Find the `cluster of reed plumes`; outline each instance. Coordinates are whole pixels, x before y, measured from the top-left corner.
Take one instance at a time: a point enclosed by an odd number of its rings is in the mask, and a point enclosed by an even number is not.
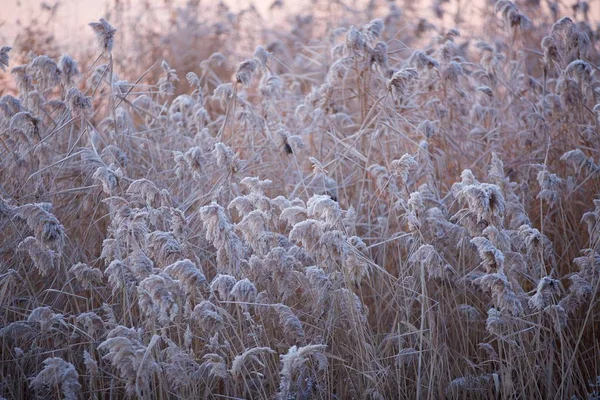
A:
[[[0,48],[0,67],[15,80],[16,93],[0,96],[0,396],[8,399],[221,398],[336,399],[440,398],[598,398],[600,394],[599,304],[600,266],[600,165],[595,162],[600,144],[600,82],[597,68],[600,33],[592,28],[585,1],[568,11],[551,2],[546,13],[536,0],[516,4],[503,0],[484,5],[489,42],[411,16],[411,9],[371,2],[364,13],[335,8],[349,25],[333,29],[322,16],[297,16],[276,41],[268,30],[248,59],[215,52],[192,71],[178,71],[165,60],[154,82],[119,71],[114,45],[122,28],[103,20],[90,24],[99,41],[98,58],[84,70],[67,54],[58,59],[31,53],[25,65],[11,65],[11,47]],[[241,29],[240,15],[227,14],[206,32]],[[377,19],[361,21],[369,12]]]

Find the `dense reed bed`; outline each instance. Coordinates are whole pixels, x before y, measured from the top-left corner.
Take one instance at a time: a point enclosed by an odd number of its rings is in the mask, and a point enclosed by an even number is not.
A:
[[[460,2],[436,3],[428,20],[409,4],[371,2],[363,8],[313,2],[312,14],[289,15],[275,2],[270,13],[286,23],[268,29],[253,8],[234,13],[222,5],[205,10],[201,2],[174,9],[166,29],[150,30],[147,14],[136,27],[118,15],[90,23],[99,45],[78,64],[72,57],[39,49],[41,32],[29,27],[14,47],[0,47],[3,88],[0,107],[0,396],[9,399],[172,399],[390,399],[394,398],[593,399],[600,397],[599,299],[600,269],[600,96],[598,31],[585,1],[571,6],[549,2],[503,0],[483,4],[479,29],[460,21]],[[128,40],[127,52],[115,51],[121,35]],[[444,28],[452,19],[459,28]]]

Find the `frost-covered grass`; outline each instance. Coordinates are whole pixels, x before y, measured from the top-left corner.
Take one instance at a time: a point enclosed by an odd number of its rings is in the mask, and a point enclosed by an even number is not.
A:
[[[470,28],[442,29],[442,19],[424,20],[408,5],[372,1],[364,10],[315,2],[310,14],[291,16],[276,29],[256,29],[260,21],[250,8],[235,14],[219,7],[207,14],[194,1],[174,13],[168,29],[155,30],[101,20],[89,24],[100,45],[80,66],[71,56],[37,53],[40,31],[29,29],[14,47],[0,47],[4,92],[0,100],[0,393],[6,399],[225,398],[333,399],[450,398],[595,398],[599,396],[600,168],[598,164],[600,100],[598,31],[581,0],[576,8],[501,0],[484,5],[477,37]],[[131,41],[127,54],[116,50],[121,33]]]

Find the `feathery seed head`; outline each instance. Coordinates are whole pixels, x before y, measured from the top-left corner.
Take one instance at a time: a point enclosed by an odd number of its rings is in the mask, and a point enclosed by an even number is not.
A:
[[[4,46],[0,47],[0,69],[2,69],[2,71],[6,71],[6,69],[9,65],[9,58],[8,54],[12,48],[8,46]]]
[[[114,42],[114,37],[116,30],[105,20],[102,18],[97,22],[93,22],[89,24],[97,38],[99,45],[103,52],[111,53]]]

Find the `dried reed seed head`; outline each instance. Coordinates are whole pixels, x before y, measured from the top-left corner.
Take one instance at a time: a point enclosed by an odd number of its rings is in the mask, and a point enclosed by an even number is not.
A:
[[[476,247],[483,264],[486,269],[486,272],[491,273],[497,273],[495,272],[503,273],[504,269],[504,254],[499,250],[487,239],[483,237],[476,237],[472,239],[471,238],[470,243],[474,244]]]
[[[257,177],[245,177],[239,182],[244,186],[249,189],[252,194],[258,194],[262,195],[265,193],[265,189],[267,189],[272,186],[272,181],[268,179],[262,180]]]
[[[232,173],[236,173],[242,169],[243,164],[236,153],[228,146],[223,143],[219,142],[214,145],[213,156],[215,157],[218,166]]]
[[[416,69],[412,68],[404,68],[394,72],[388,83],[388,89],[393,91],[397,96],[402,96],[406,93],[408,89],[410,84],[419,77],[419,73]]]
[[[489,224],[497,225],[501,227],[503,223],[506,206],[505,200],[502,192],[499,186],[493,184],[481,183],[476,181],[470,170],[466,170],[461,174],[462,182],[452,188],[458,198],[464,200],[468,205],[469,211],[476,215],[478,222],[485,222]]]
[[[149,317],[157,319],[159,323],[165,325],[173,321],[178,314],[180,308],[178,302],[179,295],[176,284],[168,275],[162,274],[157,275],[151,275],[140,282],[137,288],[138,294],[138,303],[142,311]]]
[[[1,68],[4,73],[9,65],[9,57],[8,53],[12,50],[12,47],[7,46],[4,46],[0,47],[0,70]]]
[[[19,243],[17,250],[26,251],[34,263],[35,266],[42,276],[44,276],[53,273],[59,262],[60,256],[56,252],[51,249],[49,249],[38,241],[35,237],[29,236]]]
[[[150,256],[160,265],[165,266],[171,264],[177,260],[183,258],[182,255],[183,250],[180,243],[172,232],[158,231],[154,231],[146,236],[147,247]]]
[[[260,361],[259,356],[260,353],[265,353],[276,354],[275,351],[268,347],[256,347],[245,350],[243,353],[236,355],[231,365],[230,373],[234,378],[238,378],[243,377],[250,372],[247,365],[248,363],[252,362],[256,363],[261,366],[265,365]]]
[[[495,273],[485,274],[473,280],[473,282],[482,288],[485,292],[489,293],[496,308],[502,311],[506,311],[513,315],[517,316],[522,315],[523,311],[522,299],[516,294],[511,283],[506,275],[501,272]]]
[[[537,174],[537,179],[540,186],[540,191],[536,198],[543,199],[547,201],[552,205],[557,202],[561,191],[563,181],[555,174],[550,174],[547,170],[543,169]]]
[[[578,173],[584,172],[588,174],[596,174],[600,173],[600,167],[596,165],[593,157],[587,157],[581,149],[575,149],[565,153],[560,157],[561,161],[570,162]]]
[[[241,63],[239,66],[235,76],[236,82],[244,86],[245,88],[249,86],[256,72],[261,65],[261,61],[255,58],[252,58]]]
[[[239,281],[237,281],[231,290],[230,294],[234,298],[236,302],[243,303],[254,303],[258,292],[255,285],[246,278]]]
[[[31,381],[29,386],[41,395],[52,393],[51,398],[58,394],[52,391],[56,388],[60,388],[60,396],[66,400],[76,400],[80,397],[78,395],[81,389],[81,384],[78,382],[79,376],[74,365],[58,357],[44,359],[44,368]]]
[[[365,48],[367,39],[365,35],[361,32],[357,30],[354,26],[351,26],[347,32],[345,40],[345,45],[348,50],[352,53],[357,51],[361,51]]]
[[[301,321],[291,308],[283,304],[279,303],[274,306],[275,310],[279,316],[279,323],[283,328],[283,332],[286,337],[300,338],[305,336],[304,330]]]
[[[588,18],[588,14],[590,10],[590,6],[588,1],[580,0],[578,0],[576,3],[571,6],[572,10],[576,13],[580,11],[586,21]]]
[[[186,75],[186,80],[191,88],[199,88],[201,85],[201,81],[197,74],[193,72],[188,72]]]
[[[332,87],[342,83],[345,79],[348,72],[351,68],[353,64],[353,57],[344,57],[337,60],[331,65],[326,77],[326,83]]]
[[[307,201],[307,215],[312,218],[319,218],[325,222],[326,226],[333,227],[339,223],[342,217],[342,210],[338,202],[333,200],[330,195],[321,195],[315,194]]]
[[[496,11],[502,14],[505,22],[510,28],[518,27],[522,28],[526,26],[529,21],[525,15],[521,13],[517,7],[512,1],[504,0],[498,0],[494,6]]]
[[[10,73],[13,77],[17,86],[17,88],[21,94],[26,94],[34,90],[33,84],[33,80],[32,76],[27,73],[27,65],[20,65],[16,67],[13,67],[10,71]]]
[[[324,233],[324,225],[323,221],[312,219],[309,219],[302,221],[295,224],[290,232],[289,237],[290,240],[300,243],[307,249],[311,249],[313,245],[317,243],[320,240]]]
[[[29,109],[33,112],[37,114],[42,113],[45,106],[46,100],[41,92],[37,90],[34,90],[28,93],[27,98],[26,104]]]
[[[255,211],[255,206],[254,201],[251,200],[250,196],[238,196],[232,200],[228,206],[229,210],[236,208],[239,214],[245,217],[253,211]]]
[[[41,331],[45,333],[52,327],[55,323],[63,321],[63,315],[61,314],[54,313],[51,308],[46,306],[42,306],[32,310],[30,314],[27,319],[27,322],[32,323],[39,324]]]
[[[282,145],[285,150],[286,154],[296,154],[304,147],[304,143],[303,139],[299,136],[293,135],[288,131],[283,128],[277,130],[278,139],[280,144]]]
[[[541,311],[552,304],[551,303],[560,295],[561,291],[561,286],[559,281],[548,277],[544,277],[539,281],[536,289],[536,293],[529,300],[529,305],[538,311]]]
[[[456,309],[458,313],[462,316],[468,321],[476,321],[480,319],[481,318],[481,314],[477,308],[472,306],[468,304],[459,304]]]
[[[218,296],[218,300],[225,301],[229,300],[230,295],[233,288],[236,284],[237,280],[232,276],[224,274],[219,274],[210,282],[210,289],[213,295]]]
[[[331,307],[336,318],[339,318],[340,329],[351,330],[365,329],[364,325],[367,321],[368,309],[357,295],[347,288],[341,288],[336,290],[332,294],[332,300]]]
[[[27,111],[22,111],[13,115],[9,123],[9,129],[14,136],[18,134],[27,142],[32,142],[41,139],[42,121]]]
[[[97,180],[99,180],[102,185],[103,192],[108,195],[112,195],[118,187],[120,181],[123,177],[123,172],[119,169],[115,171],[105,167],[98,167],[94,173],[92,177]]]
[[[439,68],[439,63],[435,59],[428,55],[423,51],[419,50],[415,50],[411,55],[408,61],[408,65],[418,70],[422,70],[426,68],[429,70]]]
[[[409,170],[419,165],[412,155],[408,154],[404,154],[400,159],[394,160],[391,162],[390,169],[392,171],[398,176],[399,176],[404,184],[408,183]]]
[[[259,90],[262,96],[269,98],[277,98],[281,97],[284,81],[278,76],[273,75],[271,76],[264,75],[261,79],[259,87]]]
[[[106,332],[106,326],[104,322],[100,316],[94,312],[85,312],[76,316],[77,325],[81,326],[92,338],[98,338]]]
[[[421,37],[426,33],[429,31],[432,31],[437,29],[435,25],[431,23],[425,18],[419,18],[414,30],[415,34],[417,37]],[[397,9],[396,13],[399,13],[399,9]]]
[[[385,24],[383,20],[379,19],[374,19],[368,24],[363,27],[363,31],[366,33],[368,38],[373,41],[381,38],[385,28]]]
[[[344,243],[342,249],[343,249],[342,253],[346,257],[342,260],[345,273],[352,284],[359,286],[363,279],[370,276],[371,269],[371,263],[366,254],[366,246],[361,239],[362,247],[359,243],[356,247],[354,243],[356,237],[346,239],[348,243]]]
[[[66,54],[63,54],[59,60],[58,65],[60,72],[62,82],[65,87],[72,86],[74,82],[74,78],[78,76],[80,73],[77,62],[73,58]]]
[[[206,278],[201,269],[188,259],[184,259],[176,262],[164,268],[165,273],[169,274],[173,278],[181,282],[187,293],[192,293],[197,289],[206,284]]]
[[[315,174],[329,175],[328,174],[328,172],[323,164],[317,159],[313,157],[309,157],[309,159],[312,165],[312,168]]]
[[[270,218],[267,214],[259,210],[251,210],[248,214],[244,215],[243,219],[235,225],[238,230],[240,230],[248,242],[251,242],[260,238],[267,233],[269,224]]]
[[[371,64],[377,64],[382,70],[382,72],[387,72],[388,68],[389,70],[388,63],[388,47],[386,43],[382,42],[378,42],[373,49],[370,50],[370,56]]]
[[[56,62],[47,56],[38,56],[31,61],[27,66],[27,71],[37,83],[39,90],[43,92],[51,89],[59,83],[61,79],[61,72]]]
[[[206,157],[205,153],[202,148],[198,147],[191,147],[188,151],[184,153],[177,151],[173,151],[174,160],[177,164],[177,168],[176,172],[178,177],[183,178],[187,172],[191,172],[195,175],[200,175],[203,170],[202,164],[206,162]]]
[[[478,41],[475,45],[475,47],[479,49],[481,52],[482,53],[495,53],[495,51],[493,47],[488,43],[484,41]]]
[[[88,87],[89,88],[94,90],[97,89],[102,82],[106,84],[111,84],[110,79],[110,75],[109,66],[106,64],[102,64],[95,67],[92,73],[86,82]]]
[[[495,389],[499,388],[500,376],[495,373],[493,374],[487,374],[475,376],[471,375],[460,377],[455,379],[446,387],[445,394],[447,397],[454,398],[460,398],[483,397],[487,396],[491,393],[494,393]]]
[[[579,268],[581,277],[586,277],[592,280],[596,280],[596,275],[600,274],[600,254],[593,249],[582,249],[583,256],[575,258],[574,262]]]
[[[556,37],[563,38],[567,37],[571,33],[576,30],[576,26],[570,17],[565,16],[555,22],[554,23],[551,28],[551,35]]]
[[[582,303],[585,301],[587,301],[593,292],[593,288],[591,283],[581,275],[587,275],[585,274],[574,273],[569,279],[571,281],[571,285],[569,288],[569,295],[574,295],[576,299]],[[573,309],[568,311],[574,311]]]
[[[102,18],[97,22],[93,22],[88,24],[92,29],[103,52],[111,53],[114,42],[114,37],[116,30],[105,20]]]
[[[488,177],[493,183],[497,185],[503,190],[505,186],[506,182],[506,177],[504,171],[504,164],[501,158],[497,153],[493,152],[488,173]]]
[[[186,387],[188,387],[198,379],[200,379],[202,374],[201,367],[195,360],[194,356],[180,347],[170,339],[165,339],[169,346],[161,351],[161,359],[163,360],[160,364],[165,377],[168,381],[167,385],[175,391],[179,391]]]
[[[120,80],[115,77],[113,80],[112,87],[113,91],[116,96],[126,96],[134,87],[134,85],[125,80]]]
[[[554,37],[550,35],[544,37],[541,42],[541,46],[544,53],[544,63],[550,66],[553,66],[560,61],[561,55]]]
[[[461,61],[464,61],[456,56],[460,53],[459,49],[456,45],[453,40],[450,40],[443,42],[438,51],[439,57],[441,59],[443,67],[448,68],[451,63],[456,63],[462,71]]]
[[[419,247],[411,256],[409,260],[410,262],[417,263],[427,272],[430,278],[451,279],[457,272],[447,263],[444,260],[438,252],[432,245],[427,244]]]
[[[143,397],[143,393],[149,393],[151,380],[155,372],[158,372],[159,367],[152,354],[139,340],[139,331],[121,326],[119,326],[110,332],[107,339],[98,345],[98,350],[107,353],[103,358],[111,363],[115,369],[116,368],[121,379],[125,380],[125,389],[128,396],[136,396],[139,398]],[[160,336],[154,335],[150,344],[155,344],[157,340]]]
[[[0,336],[5,342],[18,343],[25,343],[29,341],[39,334],[38,329],[34,328],[33,324],[31,324],[25,321],[16,321],[18,322],[13,322],[0,329]]]
[[[128,339],[133,342],[141,342],[142,338],[142,332],[141,328],[131,328],[121,325],[117,325],[107,334],[107,338],[114,338],[123,337]],[[108,307],[108,306],[105,302],[105,306]]]
[[[112,288],[112,293],[114,294],[118,293],[122,289],[127,289],[128,292],[133,292],[138,282],[138,279],[131,269],[121,260],[113,260],[104,271],[104,275],[108,277],[108,286]]]
[[[577,59],[570,63],[565,70],[565,74],[577,79],[580,82],[587,82],[591,79],[591,75],[593,71],[592,65],[586,61]]]
[[[477,87],[476,90],[482,93],[488,97],[490,97],[490,98],[494,96],[494,92],[493,91],[490,87],[486,86],[479,86],[481,87]]]
[[[131,195],[143,200],[149,207],[155,206],[157,208],[160,197],[161,190],[151,181],[147,179],[142,178],[131,182],[127,190],[127,194]]]
[[[553,265],[555,262],[554,257],[554,251],[552,243],[547,236],[543,234],[538,230],[528,225],[522,225],[517,230],[518,237],[521,241],[521,246],[524,246],[528,254],[533,255],[538,258],[551,262]]]
[[[433,137],[436,133],[438,130],[438,121],[424,120],[418,125],[417,130],[426,138],[424,139],[429,139]]]
[[[214,332],[222,328],[224,320],[220,313],[219,309],[212,303],[205,300],[195,306],[193,312],[192,310],[191,318],[201,329],[207,332]]]
[[[308,212],[306,207],[300,206],[291,206],[282,210],[280,216],[280,220],[287,222],[289,226],[295,226],[296,224],[305,220],[308,218]]]
[[[304,366],[308,360],[310,356],[316,357],[317,363],[317,370],[325,370],[327,367],[327,359],[322,353],[328,346],[321,344],[310,344],[302,347],[299,347],[295,345],[289,348],[287,353],[280,356],[282,367],[280,372],[281,378],[279,395],[280,394],[281,398],[288,398],[294,381],[294,376],[298,374],[301,376],[303,375]]]
[[[487,331],[494,335],[502,337],[504,328],[507,322],[501,312],[497,309],[493,307],[488,310],[488,316],[486,322],[486,327]]]
[[[495,226],[491,225],[487,227],[482,231],[483,237],[487,238],[491,243],[494,246],[501,252],[510,251],[511,249],[511,239],[507,230],[498,230]]]
[[[183,94],[176,97],[172,102],[169,108],[168,113],[171,120],[174,124],[184,126],[188,118],[190,118],[193,111],[197,104],[194,98],[186,94]]]
[[[21,101],[17,98],[13,96],[9,95],[5,95],[0,97],[0,103],[1,107],[0,109],[3,113],[5,119],[9,119],[17,113],[21,112],[26,110]]]
[[[82,92],[75,88],[70,88],[67,93],[66,99],[68,104],[71,111],[74,115],[81,115],[85,117],[89,117],[93,113],[92,102],[92,98],[89,96],[85,96]]]
[[[74,278],[86,288],[90,288],[96,285],[102,285],[102,278],[103,274],[101,270],[97,268],[91,268],[86,263],[79,263],[75,264],[69,269],[68,274]]]
[[[256,49],[254,53],[253,58],[258,60],[259,61],[262,68],[265,69],[267,66],[267,62],[271,55],[263,46],[259,45]]]
[[[425,204],[422,196],[420,192],[411,192],[407,204],[408,208],[416,218],[423,216],[426,210]]]
[[[226,363],[222,356],[214,353],[204,354],[203,358],[204,362],[200,366],[208,370],[209,376],[216,377],[226,380],[229,376]]]
[[[171,207],[170,214],[170,222],[171,232],[180,240],[186,240],[180,238],[184,236],[188,233],[188,228],[189,219],[185,216],[184,212],[179,209]]]
[[[567,312],[560,304],[556,305],[550,305],[543,309],[544,313],[550,316],[554,328],[556,332],[562,333],[567,326],[569,322]]]
[[[175,84],[179,79],[176,73],[176,70],[171,68],[169,64],[164,60],[163,60],[161,64],[161,68],[163,69],[163,75],[159,79],[157,83],[158,88],[160,96],[170,96],[174,95],[175,91]]]
[[[100,370],[96,361],[87,350],[84,350],[84,354],[83,358],[86,369],[87,374],[93,377],[96,377],[100,375]]]
[[[225,209],[214,200],[210,205],[204,206],[200,208],[200,218],[204,224],[206,232],[206,239],[215,243],[220,243],[228,232],[233,232],[234,227],[225,212]]]

